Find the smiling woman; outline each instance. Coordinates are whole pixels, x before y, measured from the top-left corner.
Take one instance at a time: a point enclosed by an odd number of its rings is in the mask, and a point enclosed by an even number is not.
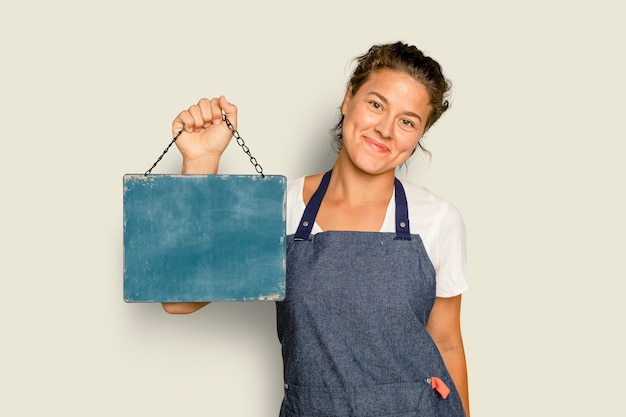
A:
[[[420,186],[398,180],[394,171],[414,153],[422,137],[448,107],[445,97],[449,87],[438,63],[414,47],[400,42],[375,46],[357,60],[357,66],[345,92],[339,122],[335,128],[339,156],[329,171],[291,180],[287,186],[287,249],[286,268],[287,290],[285,300],[277,303],[277,325],[284,363],[284,397],[280,412],[281,417],[313,415],[416,415],[458,417],[469,414],[466,362],[460,327],[461,295],[467,287],[465,277],[466,263],[465,230],[462,218],[454,206]],[[219,159],[231,140],[231,132],[222,120],[223,113],[237,126],[237,107],[223,97],[201,100],[176,116],[172,126],[173,133],[184,130],[176,143],[183,156],[183,174],[217,174]],[[163,304],[169,313],[190,313],[205,304]]]

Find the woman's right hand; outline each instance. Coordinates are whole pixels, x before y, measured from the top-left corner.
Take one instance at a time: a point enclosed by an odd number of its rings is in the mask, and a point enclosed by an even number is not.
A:
[[[217,173],[220,158],[233,136],[232,132],[223,119],[222,114],[227,117],[235,129],[237,129],[237,107],[227,101],[225,97],[208,99],[204,97],[196,104],[181,112],[172,123],[172,136],[177,135],[182,129],[183,131],[175,142],[183,157],[182,174],[213,174]]]

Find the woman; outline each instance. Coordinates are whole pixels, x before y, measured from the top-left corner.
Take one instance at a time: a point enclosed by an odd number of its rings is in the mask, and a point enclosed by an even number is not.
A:
[[[438,63],[414,47],[400,42],[374,46],[358,60],[342,101],[340,121],[335,129],[338,155],[331,171],[289,181],[287,189],[287,294],[285,300],[277,303],[277,323],[284,361],[285,394],[280,416],[456,416],[469,415],[466,361],[460,327],[461,294],[465,289],[465,232],[461,215],[452,205],[421,187],[395,179],[396,168],[404,163],[420,145],[421,137],[449,107],[446,98],[449,87]],[[172,124],[173,133],[183,130],[176,143],[183,156],[183,174],[217,174],[220,157],[233,135],[222,119],[222,113],[237,127],[237,107],[223,98],[203,99],[178,115]],[[191,313],[207,303],[164,303],[167,313]]]

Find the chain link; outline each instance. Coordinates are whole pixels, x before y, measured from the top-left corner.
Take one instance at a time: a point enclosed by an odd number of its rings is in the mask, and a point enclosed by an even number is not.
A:
[[[231,131],[233,136],[236,140],[237,144],[241,147],[243,151],[250,159],[251,164],[253,165],[257,173],[261,175],[264,179],[265,177],[262,166],[257,162],[256,158],[252,156],[250,150],[243,139],[239,134],[239,133],[233,126],[224,113],[221,118],[226,124]],[[144,176],[150,175],[152,171],[161,160],[178,138],[182,134],[184,130],[182,128],[173,138],[172,140],[162,153],[157,159],[154,163],[151,168],[147,170],[144,174]]]

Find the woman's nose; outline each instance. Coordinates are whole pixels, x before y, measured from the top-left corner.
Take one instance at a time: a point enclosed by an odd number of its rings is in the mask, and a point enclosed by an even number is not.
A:
[[[382,138],[392,138],[394,129],[394,118],[386,115],[381,115],[377,122],[376,126],[376,130]]]

